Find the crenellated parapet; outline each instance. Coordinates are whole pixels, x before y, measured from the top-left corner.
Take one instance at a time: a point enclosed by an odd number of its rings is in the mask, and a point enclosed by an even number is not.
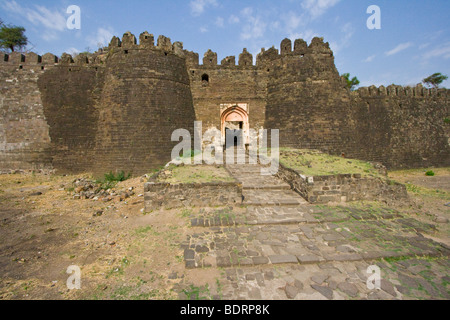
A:
[[[161,34],[158,38],[157,43],[157,47],[163,51],[167,53],[169,52],[173,52],[173,48],[172,46],[171,39],[162,35]]]
[[[206,66],[210,67],[217,66],[217,60],[218,62],[217,54],[218,53],[214,52],[210,49],[204,54],[203,61],[203,65]]]
[[[19,69],[29,68],[32,69],[36,69],[36,67],[41,68],[43,71],[45,66],[53,66],[59,62],[59,58],[50,53],[46,53],[46,54],[42,56],[32,52],[26,53],[14,52],[9,54],[2,53],[2,57],[0,61],[0,65],[15,67]]]
[[[135,50],[151,50],[166,55],[173,54],[182,58],[186,58],[194,63],[195,58],[188,54],[183,48],[183,42],[176,42],[172,43],[171,39],[162,35],[158,36],[155,46],[155,36],[146,31],[140,34],[138,44],[137,38],[130,32],[126,32],[121,39],[115,36],[112,39],[108,47],[111,54],[117,54],[121,53],[126,55]]]
[[[186,64],[190,67],[198,67],[199,65],[199,54],[192,51],[184,50],[184,55],[186,59]]]
[[[314,38],[313,38],[308,48],[308,53],[317,54],[329,55],[333,55],[333,54],[332,50],[331,50],[328,42],[325,43],[323,38],[316,37]]]
[[[235,56],[229,56],[225,58],[221,61],[221,65],[224,66],[228,67],[232,67],[236,66],[236,60]]]
[[[263,48],[262,47],[261,52],[257,55],[256,61],[256,65],[259,66],[265,65],[272,62],[273,61],[279,59],[279,53],[277,49],[274,46],[267,50],[266,50]]]
[[[423,87],[422,84],[418,84],[414,87],[406,87],[395,85],[391,85],[387,87],[383,86],[378,87],[374,86],[366,87],[362,87],[357,90],[353,93],[362,97],[370,97],[385,96],[408,97],[415,97],[419,98],[424,97],[447,97],[450,90],[445,88],[437,89],[433,88],[431,89]]]
[[[141,47],[148,48],[152,48],[155,46],[154,39],[154,35],[152,34],[150,34],[146,31],[142,33],[141,34],[139,37],[139,43]]]
[[[49,53],[47,53],[42,56],[42,63],[44,64],[53,65],[57,63],[58,63],[59,60],[58,57],[53,54]]]
[[[281,42],[280,47],[280,52],[282,56],[287,55],[292,53],[292,42],[290,39],[286,38]]]
[[[137,40],[135,36],[130,32],[125,32],[122,38],[122,48],[127,49],[131,49],[136,47],[137,45]]]
[[[248,52],[246,48],[244,48],[242,53],[239,56],[239,66],[244,67],[254,66],[253,65],[253,55]]]
[[[308,53],[308,45],[306,41],[302,39],[296,39],[294,43],[294,54],[296,55],[300,55],[300,56],[305,54]]]
[[[328,43],[324,43],[322,38],[314,38],[309,46],[304,40],[300,39],[295,40],[292,48],[292,40],[285,38],[280,45],[280,51],[273,47],[266,50],[263,48],[256,58],[256,66],[254,63],[253,56],[245,47],[239,57],[229,56],[223,59],[218,64],[218,54],[210,49],[205,53],[200,64],[199,58],[199,54],[191,51],[184,50],[182,42],[172,42],[170,38],[160,35],[156,40],[154,35],[146,31],[139,35],[139,38],[130,32],[125,32],[121,38],[114,36],[107,47],[99,49],[96,53],[83,53],[73,56],[65,52],[60,58],[50,53],[41,56],[34,53],[22,53],[16,52],[9,54],[3,54],[0,60],[0,64],[16,65],[22,67],[22,65],[34,65],[49,66],[104,66],[108,59],[113,55],[126,55],[135,51],[149,50],[157,52],[163,55],[175,55],[186,60],[186,65],[190,68],[195,68],[201,66],[205,68],[221,68],[219,67],[242,69],[255,67],[260,68],[268,67],[281,58],[286,57],[312,55],[333,55]]]
[[[298,57],[302,58],[306,56],[333,57],[333,53],[328,43],[324,43],[323,38],[314,38],[309,46],[307,42],[302,39],[295,40],[293,45],[291,40],[286,38],[280,43],[280,51],[274,46],[268,49],[262,48],[260,53],[257,54],[256,59],[256,68],[265,68],[270,66],[275,62],[284,57]],[[229,68],[236,67],[236,69],[243,68],[255,67],[252,54],[245,48],[244,48],[238,59],[238,63],[236,65],[236,57],[233,56],[229,56],[221,60],[219,65],[217,61],[217,53],[209,49],[204,55],[202,62],[202,67],[215,68],[225,67]],[[199,56],[197,53],[185,50],[184,52],[188,66],[195,68],[199,66]]]

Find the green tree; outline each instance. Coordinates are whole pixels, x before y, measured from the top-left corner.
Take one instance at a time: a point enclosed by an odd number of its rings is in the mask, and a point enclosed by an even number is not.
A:
[[[424,79],[423,78],[423,83],[428,86],[431,86],[435,88],[438,88],[440,84],[444,81],[448,79],[448,76],[444,75],[440,73],[434,73],[434,74]]]
[[[28,44],[28,40],[25,34],[26,29],[22,27],[0,24],[0,47],[6,49],[10,49],[13,53],[16,49],[20,49],[24,47]]]
[[[350,79],[350,74],[348,73],[346,73],[341,76],[344,77],[347,82],[348,89],[349,88],[352,92],[360,83],[360,81],[356,78],[358,77],[352,77],[354,78]]]

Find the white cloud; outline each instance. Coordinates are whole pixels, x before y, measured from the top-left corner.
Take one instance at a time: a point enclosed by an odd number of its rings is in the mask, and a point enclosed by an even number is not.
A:
[[[221,28],[225,27],[224,26],[224,19],[222,17],[218,17],[215,22],[216,26],[217,26]]]
[[[22,16],[34,25],[40,27],[44,27],[43,32],[41,32],[41,36],[44,40],[48,41],[58,39],[59,35],[58,32],[63,32],[66,28],[66,24],[65,11],[61,10],[51,10],[46,7],[38,5],[34,5],[34,8],[29,8],[20,6],[16,1],[13,0],[9,1],[5,1],[1,4],[3,9],[12,13]]]
[[[74,47],[67,49],[65,52],[73,56],[73,57],[79,54],[80,52],[81,51],[76,48],[72,48]]]
[[[286,24],[288,30],[293,30],[297,29],[300,25],[302,21],[302,20],[301,16],[298,15],[291,11],[291,13],[290,11],[287,17]]]
[[[348,47],[350,43],[350,41],[354,34],[355,30],[351,23],[346,23],[348,24],[343,25],[340,30],[343,34],[339,42],[334,42],[330,43],[330,46],[335,54],[336,54],[344,48]]]
[[[372,55],[368,57],[363,61],[368,63],[371,62],[375,59],[376,55]]]
[[[236,24],[240,22],[240,21],[239,17],[235,16],[236,15],[231,15],[228,20],[229,23],[232,24]]]
[[[314,19],[325,13],[326,11],[337,4],[341,0],[303,0],[302,5],[301,3],[302,8],[306,10],[311,16],[312,19]]]
[[[241,11],[241,15],[246,16],[251,16],[253,13],[253,8],[249,7],[247,7],[242,10]]]
[[[313,38],[319,35],[311,29],[308,29],[304,31],[299,33],[293,34],[290,36],[291,40],[300,39],[302,39],[309,43],[310,43]]]
[[[200,27],[200,29],[199,29],[201,33],[205,33],[209,31],[208,30],[207,28],[203,26],[204,27]]]
[[[204,13],[205,9],[210,6],[218,6],[218,4],[217,0],[193,0],[190,2],[190,6],[192,15],[197,16],[199,16]]]
[[[243,17],[246,22],[241,33],[241,39],[243,40],[256,39],[261,38],[264,36],[267,26],[267,24],[261,16],[253,14],[253,9],[249,7],[242,10],[241,13]]]
[[[437,48],[434,49],[427,52],[423,55],[424,59],[429,60],[427,59],[435,58],[439,58],[450,59],[450,43],[446,43],[443,47]]]
[[[103,47],[108,45],[112,38],[113,38],[114,34],[113,30],[109,27],[108,29],[100,27],[95,34],[87,37],[87,41],[88,41],[90,47],[95,48]]]
[[[394,55],[409,48],[414,44],[410,42],[406,42],[408,43],[403,43],[398,45],[398,46],[391,50],[385,53],[387,57],[388,56]]]

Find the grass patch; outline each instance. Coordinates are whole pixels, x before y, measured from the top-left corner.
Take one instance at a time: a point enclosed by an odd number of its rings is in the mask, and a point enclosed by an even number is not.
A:
[[[201,166],[189,166],[169,167],[164,173],[158,177],[158,182],[169,183],[173,184],[190,183],[199,183],[222,182],[234,182],[234,178],[230,176],[228,172],[223,167],[209,166],[203,165]]]
[[[156,236],[158,236],[162,234],[158,232],[151,226],[145,226],[147,227],[142,227],[138,228],[135,230],[135,234],[140,237],[144,237],[149,234]]]
[[[436,175],[450,175],[450,167],[444,167],[442,168],[425,168],[409,169],[405,169],[389,171],[389,176],[394,176],[392,177],[399,176],[406,176],[404,175],[411,176],[424,176],[422,175],[429,171],[433,171]]]
[[[182,292],[187,296],[188,300],[211,300],[211,295],[208,284],[202,287],[198,287],[191,284],[187,289],[183,289]]]
[[[124,273],[124,269],[130,265],[130,262],[127,257],[125,257],[121,260],[120,265],[113,268],[107,273],[106,277],[107,279],[112,276],[123,275]]]
[[[409,183],[407,183],[406,186],[408,192],[411,192],[417,195],[427,196],[432,197],[437,197],[443,199],[450,199],[450,192],[442,190],[436,189],[431,189]]]
[[[178,214],[183,218],[189,218],[194,214],[192,210],[190,209],[184,209]]]
[[[320,176],[342,174],[360,174],[363,176],[368,176],[381,177],[381,174],[374,167],[371,163],[359,160],[345,158],[326,154],[316,150],[308,150],[285,148],[280,148],[280,163],[286,167],[308,176]]]

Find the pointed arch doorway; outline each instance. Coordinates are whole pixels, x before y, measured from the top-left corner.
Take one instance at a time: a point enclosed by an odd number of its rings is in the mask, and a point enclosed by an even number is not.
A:
[[[244,104],[234,105],[228,104],[230,105],[221,105],[221,125],[222,143],[225,147],[230,146],[241,147],[245,148],[249,143],[249,126],[248,105]],[[233,141],[227,141],[227,137],[229,139],[233,139]]]

